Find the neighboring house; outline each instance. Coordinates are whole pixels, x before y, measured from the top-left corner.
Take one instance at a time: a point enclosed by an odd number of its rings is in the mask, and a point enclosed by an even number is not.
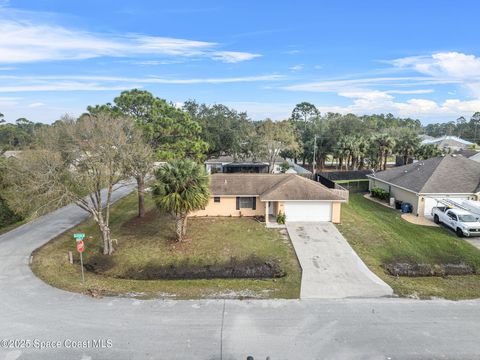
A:
[[[263,161],[257,161],[251,158],[245,159],[236,159],[231,156],[219,156],[221,157],[209,159],[204,162],[206,169],[209,174],[216,173],[269,173],[269,162]],[[281,169],[280,164],[285,161],[283,158],[278,157],[275,161],[273,173],[280,173]]]
[[[475,144],[473,143],[455,136],[443,136],[441,137],[431,139],[427,138],[422,140],[421,143],[423,145],[434,144],[440,149],[445,150],[449,149],[452,151],[456,151],[462,149],[466,149]]]
[[[287,160],[287,161],[290,165],[292,170],[293,169],[296,173],[301,174],[312,174],[312,172],[297,164],[296,164],[291,160]]]
[[[211,198],[205,209],[194,212],[189,216],[265,216],[267,226],[280,213],[285,214],[287,222],[317,221],[340,222],[340,212],[341,206],[346,200],[333,191],[319,183],[295,174],[212,174],[210,184]]]
[[[480,163],[473,161],[462,156],[452,155],[441,156],[376,173],[366,176],[370,179],[369,186],[370,191],[375,187],[379,187],[389,192],[390,196],[400,201],[412,204],[414,214],[418,216],[430,215],[432,207],[437,206],[438,201],[444,199],[451,199],[456,201],[469,200],[478,200],[480,195]]]
[[[480,152],[476,151],[478,150],[470,149],[460,149],[462,150],[455,151],[454,154],[456,155],[460,155],[466,158],[473,159],[471,160],[479,161],[480,159]]]

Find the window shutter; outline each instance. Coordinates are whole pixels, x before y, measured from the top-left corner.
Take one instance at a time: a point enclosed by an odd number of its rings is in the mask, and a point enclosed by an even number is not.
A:
[[[255,210],[256,210],[256,197],[253,197],[252,200],[252,209]]]
[[[240,210],[240,197],[236,197],[236,210]]]

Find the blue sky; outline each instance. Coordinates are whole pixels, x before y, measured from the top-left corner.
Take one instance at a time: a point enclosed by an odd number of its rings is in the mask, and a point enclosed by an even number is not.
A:
[[[362,114],[386,112],[420,119],[424,123],[454,120],[462,115],[468,118],[476,111],[480,111],[480,49],[478,21],[479,1],[368,1],[181,1],[151,1],[95,0],[72,1],[34,0],[0,0],[0,110],[10,122],[22,116],[34,121],[53,122],[66,112],[78,116],[91,104],[110,102],[120,91],[137,87],[151,91],[157,96],[179,104],[188,99],[209,103],[222,103],[246,112],[255,119],[288,117],[296,102],[311,101],[322,111],[352,112]]]

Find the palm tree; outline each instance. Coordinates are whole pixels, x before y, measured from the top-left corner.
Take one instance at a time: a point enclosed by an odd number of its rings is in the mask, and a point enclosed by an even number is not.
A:
[[[367,156],[370,145],[370,142],[368,138],[364,136],[360,136],[357,141],[358,161],[358,170],[362,170],[365,164],[365,157]]]
[[[416,133],[411,131],[407,131],[402,134],[401,135],[396,142],[395,148],[395,152],[403,157],[403,165],[407,164],[408,158],[414,155],[415,151],[417,150],[420,145],[420,140]]]
[[[388,134],[380,134],[374,137],[374,141],[378,149],[378,153],[380,157],[379,162],[380,167],[384,170],[386,170],[386,166],[388,157],[392,152],[395,145],[395,142],[393,138]],[[382,159],[383,161],[383,168],[382,165]]]
[[[434,157],[443,155],[443,154],[442,150],[438,148],[435,144],[426,144],[419,146],[415,153],[416,158],[419,160],[425,160]]]
[[[176,237],[177,241],[182,241],[186,233],[187,223],[187,217],[190,212],[204,208],[207,204],[210,196],[209,185],[209,178],[204,168],[200,165],[190,160],[175,160],[159,169],[156,173],[156,182],[153,188],[153,196],[157,207],[161,210],[166,211],[175,216],[176,226]]]
[[[342,165],[345,164],[345,170],[348,170],[348,165],[350,153],[351,153],[350,148],[350,141],[348,137],[349,136],[343,136],[339,138],[339,139],[336,146],[339,159],[340,170],[342,170]]]

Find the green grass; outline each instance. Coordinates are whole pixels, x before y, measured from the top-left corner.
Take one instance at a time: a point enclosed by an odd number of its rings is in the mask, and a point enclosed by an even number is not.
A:
[[[188,220],[187,242],[178,243],[174,241],[174,223],[172,218],[154,209],[151,199],[147,200],[148,213],[146,218],[142,220],[136,218],[136,197],[132,195],[113,205],[111,222],[112,238],[116,239],[114,256],[108,257],[101,255],[100,234],[92,219],[68,231],[36,251],[33,258],[32,269],[41,279],[56,287],[75,292],[96,292],[107,295],[126,295],[131,294],[143,298],[153,298],[164,297],[181,299],[226,297],[283,298],[298,298],[300,289],[300,269],[290,241],[276,229],[266,229],[264,225],[249,218],[201,218]],[[237,260],[247,259],[253,255],[260,259],[276,259],[286,273],[284,277],[272,279],[216,279],[184,280],[133,280],[121,278],[126,274],[139,273],[150,267],[162,267],[181,264],[188,266],[211,264],[221,264],[229,261],[233,257]],[[85,240],[84,263],[102,263],[101,273],[87,272],[85,284],[80,282],[80,268],[73,238],[74,232],[83,232],[94,238]],[[73,251],[76,264],[70,265],[67,260],[67,251]]]
[[[413,296],[422,298],[439,297],[455,299],[480,298],[480,275],[411,278],[407,277],[392,277],[383,270],[383,264],[393,262],[406,262],[431,264],[460,263],[468,264],[480,272],[480,251],[465,241],[457,238],[450,232],[443,228],[429,227],[412,224],[402,220],[399,213],[366,199],[360,194],[352,194],[348,205],[342,207],[342,224],[338,228],[365,263],[373,271],[392,287],[396,294],[403,296]]]
[[[352,180],[336,180],[333,182],[340,184],[352,183],[363,182],[369,182],[369,179],[356,179]]]

